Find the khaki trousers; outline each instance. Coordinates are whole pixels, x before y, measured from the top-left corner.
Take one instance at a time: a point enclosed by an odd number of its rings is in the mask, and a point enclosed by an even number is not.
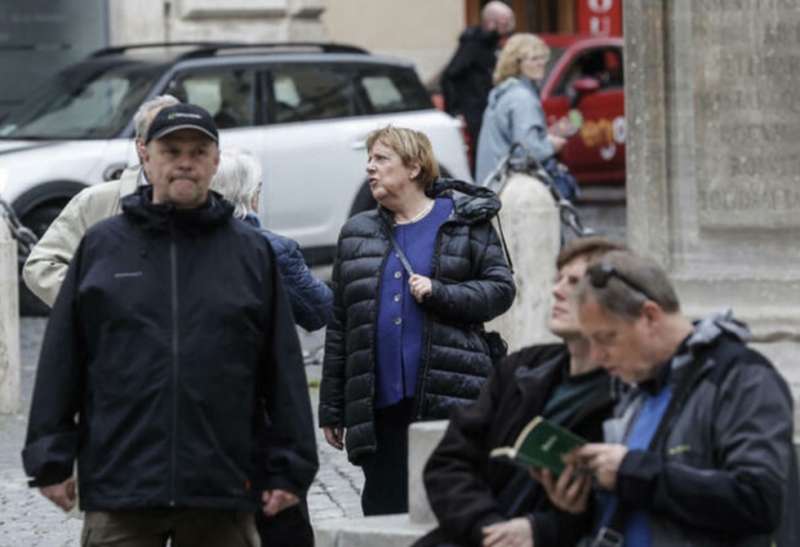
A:
[[[165,547],[169,539],[171,547],[261,547],[252,513],[218,510],[182,509],[156,509],[150,510],[115,511],[111,512],[94,511],[86,512],[81,542],[81,547]]]

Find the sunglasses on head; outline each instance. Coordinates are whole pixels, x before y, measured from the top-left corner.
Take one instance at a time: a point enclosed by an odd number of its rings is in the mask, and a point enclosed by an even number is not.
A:
[[[615,277],[631,289],[639,293],[648,300],[657,301],[649,292],[638,283],[632,280],[612,266],[605,263],[601,263],[591,266],[587,271],[590,283],[594,288],[601,289],[606,287],[610,278]]]

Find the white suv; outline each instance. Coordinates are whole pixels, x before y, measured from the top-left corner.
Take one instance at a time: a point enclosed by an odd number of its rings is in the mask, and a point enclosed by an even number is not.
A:
[[[116,178],[125,166],[138,163],[133,144],[132,115],[143,101],[166,92],[211,111],[220,129],[222,147],[231,145],[249,150],[262,159],[265,179],[261,207],[262,222],[269,228],[299,241],[312,264],[331,262],[340,226],[353,214],[374,206],[365,178],[365,137],[374,129],[390,124],[418,129],[428,134],[445,175],[471,181],[459,121],[436,110],[410,62],[376,56],[349,45],[297,43],[291,44],[182,43],[114,47],[102,50],[60,73],[16,111],[0,121],[0,195],[12,205],[22,222],[41,235],[66,202],[84,187]]]

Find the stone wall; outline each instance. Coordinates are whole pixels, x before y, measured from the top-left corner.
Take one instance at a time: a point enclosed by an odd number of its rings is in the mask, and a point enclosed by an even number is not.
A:
[[[627,189],[629,245],[662,261],[675,280],[686,312],[695,317],[729,306],[752,327],[759,348],[773,359],[792,385],[796,396],[800,391],[800,367],[795,364],[800,351],[800,155],[796,150],[800,126],[800,89],[796,84],[800,70],[800,3],[796,0],[677,0],[672,1],[628,0],[624,4],[626,47]]]
[[[227,0],[223,2],[216,0],[143,0],[132,2],[118,0],[111,3],[109,11],[111,44],[197,40],[225,40],[252,42],[285,41],[325,41],[327,37],[319,18],[324,8],[324,0]]]

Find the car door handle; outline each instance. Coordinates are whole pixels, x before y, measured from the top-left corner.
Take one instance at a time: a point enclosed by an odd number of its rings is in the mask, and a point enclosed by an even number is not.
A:
[[[366,140],[359,140],[351,143],[351,145],[352,149],[357,150],[362,150],[366,149]]]

